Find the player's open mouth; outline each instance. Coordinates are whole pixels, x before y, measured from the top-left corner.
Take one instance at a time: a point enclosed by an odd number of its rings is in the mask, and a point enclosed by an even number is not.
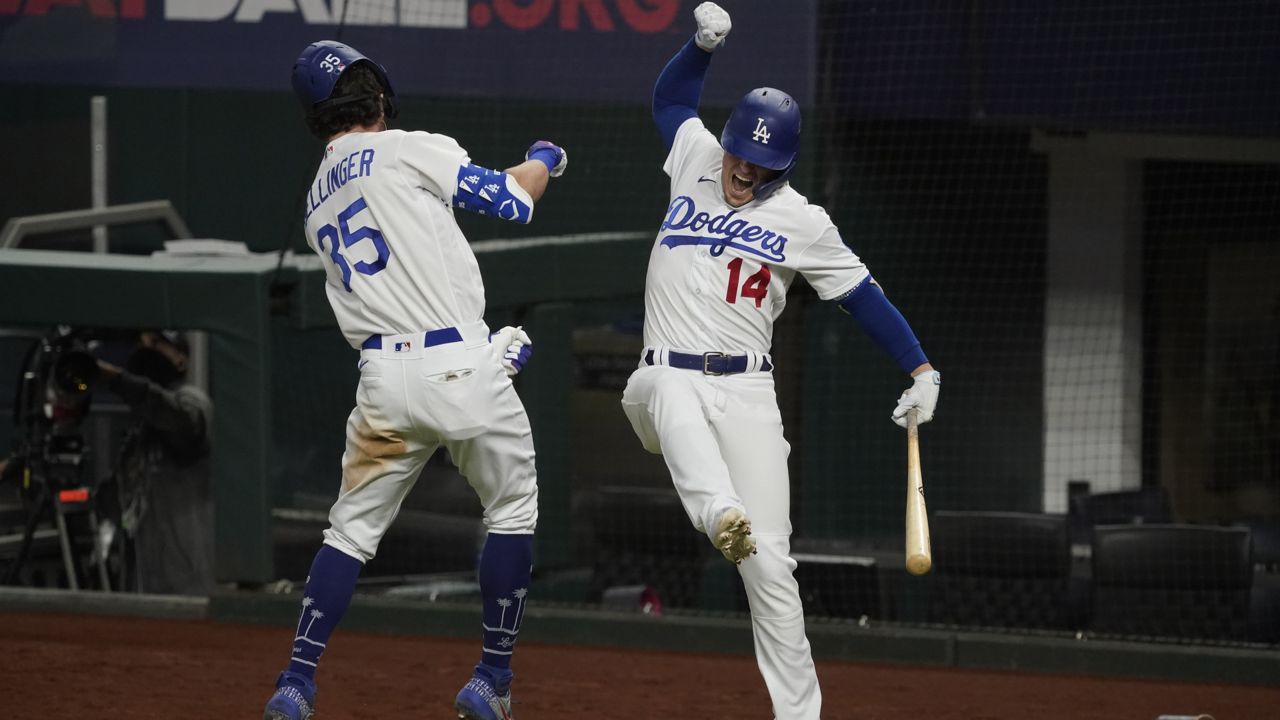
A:
[[[754,183],[751,179],[745,178],[737,173],[733,173],[731,178],[732,182],[732,188],[736,194],[744,194],[750,190]]]

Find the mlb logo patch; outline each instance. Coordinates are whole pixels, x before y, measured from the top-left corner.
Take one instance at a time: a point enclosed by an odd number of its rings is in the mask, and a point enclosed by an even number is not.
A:
[[[402,342],[394,342],[394,352],[406,352],[412,350],[412,343],[409,341]]]

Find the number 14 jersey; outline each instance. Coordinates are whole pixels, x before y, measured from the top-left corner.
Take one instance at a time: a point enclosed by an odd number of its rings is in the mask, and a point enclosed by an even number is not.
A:
[[[663,169],[671,178],[670,202],[650,255],[646,285],[644,344],[694,352],[769,352],[774,322],[785,307],[787,290],[798,271],[824,301],[841,297],[868,276],[867,268],[843,241],[827,213],[785,184],[762,200],[754,200],[736,209],[726,203],[721,185],[722,147],[697,117],[681,124]]]

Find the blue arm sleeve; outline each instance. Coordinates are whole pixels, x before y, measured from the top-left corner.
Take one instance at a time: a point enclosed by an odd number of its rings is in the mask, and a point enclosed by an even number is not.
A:
[[[460,166],[452,206],[482,215],[487,215],[523,224],[530,223],[532,214],[532,199],[507,173],[488,169],[474,164]]]
[[[881,289],[868,277],[851,291],[837,301],[840,307],[852,317],[867,335],[907,373],[928,362],[919,342],[902,314],[888,299]]]
[[[687,120],[696,116],[704,79],[712,55],[698,47],[692,37],[668,63],[660,74],[654,88],[652,104],[652,113],[666,149],[670,152],[678,128]]]

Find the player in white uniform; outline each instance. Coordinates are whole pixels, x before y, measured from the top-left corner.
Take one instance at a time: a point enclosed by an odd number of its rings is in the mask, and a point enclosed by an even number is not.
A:
[[[817,720],[822,700],[804,627],[802,607],[790,554],[788,451],[775,394],[770,351],[773,323],[784,308],[787,290],[799,272],[823,299],[837,302],[914,380],[893,411],[894,421],[904,426],[907,410],[916,407],[920,423],[932,418],[940,381],[911,330],[821,208],[810,204],[787,183],[799,147],[800,111],[791,96],[772,88],[757,88],[738,102],[718,142],[697,117],[697,106],[711,54],[730,31],[729,15],[712,2],[696,8],[697,33],[665,67],[654,88],[653,115],[669,152],[664,167],[671,179],[670,204],[649,258],[643,355],[625,390],[621,404],[645,448],[664,457],[689,519],[739,569],[749,601],[758,663],[779,720]]]
[[[479,497],[488,533],[478,566],[483,603],[481,662],[454,701],[459,716],[476,720],[511,720],[510,660],[523,615],[530,578],[538,499],[530,424],[511,380],[531,354],[530,340],[519,328],[504,328],[492,337],[484,321],[484,290],[477,262],[454,218],[455,207],[527,223],[550,178],[562,174],[568,159],[563,150],[546,141],[535,142],[521,163],[500,173],[474,165],[456,141],[443,135],[387,129],[386,121],[395,115],[394,92],[384,69],[349,46],[326,40],[306,47],[293,69],[293,86],[307,114],[308,130],[328,144],[304,206],[307,240],[326,264],[328,296],[344,336],[360,353],[356,406],[348,419],[340,493],[330,512],[330,525],[308,575],[292,657],[264,711],[265,720],[305,720],[315,712],[315,669],[331,633],[349,605],[362,564],[371,559],[427,459],[443,444]]]

